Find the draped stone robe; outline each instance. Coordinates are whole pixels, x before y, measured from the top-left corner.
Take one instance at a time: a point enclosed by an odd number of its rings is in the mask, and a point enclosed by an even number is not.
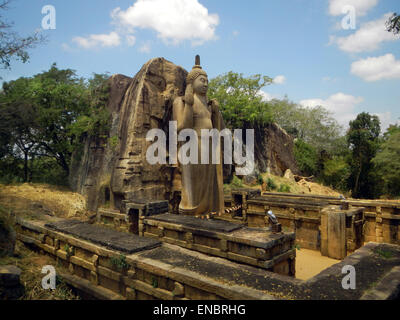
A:
[[[193,103],[193,128],[196,132],[198,137],[198,164],[191,164],[183,165],[179,163],[181,174],[181,201],[179,207],[179,213],[187,215],[197,215],[206,214],[212,212],[224,212],[223,177],[222,163],[223,155],[221,148],[221,142],[218,138],[217,148],[221,150],[219,164],[212,164],[212,142],[210,137],[209,144],[209,160],[208,164],[201,164],[201,129],[217,129],[219,132],[225,128],[221,113],[219,112],[218,107],[209,102],[207,106],[202,103]],[[173,107],[173,120],[177,121],[178,128],[185,129],[182,125],[183,120],[182,117],[185,106],[184,97],[178,97],[175,101]],[[211,111],[214,107],[214,112]]]

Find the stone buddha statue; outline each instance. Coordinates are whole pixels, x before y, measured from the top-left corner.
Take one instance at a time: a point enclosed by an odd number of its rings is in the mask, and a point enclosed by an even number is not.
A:
[[[224,209],[222,158],[222,152],[219,153],[220,157],[219,164],[213,164],[212,157],[212,144],[210,141],[209,146],[209,161],[200,161],[196,164],[191,163],[187,164],[180,164],[181,178],[181,201],[179,207],[179,213],[187,215],[201,215],[211,213],[222,213]],[[225,128],[223,120],[216,100],[208,101],[207,95],[208,87],[208,78],[207,74],[200,65],[200,57],[196,55],[195,65],[187,77],[185,96],[176,98],[173,105],[173,120],[177,122],[177,129],[178,133],[185,129],[193,129],[197,133],[198,139],[198,155],[201,156],[201,129],[216,129],[220,131]],[[221,144],[219,140],[216,147],[221,149]]]

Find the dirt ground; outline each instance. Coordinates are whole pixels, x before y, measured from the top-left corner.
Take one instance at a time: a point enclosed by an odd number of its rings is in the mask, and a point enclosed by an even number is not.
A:
[[[318,251],[306,249],[301,249],[296,251],[296,278],[303,280],[307,280],[311,278],[319,273],[325,269],[335,264],[340,262],[340,260],[333,259],[320,255],[322,254]]]
[[[23,183],[25,184],[13,185],[0,185],[0,205],[4,210],[11,211],[16,214],[29,215],[29,216],[35,213],[46,214],[52,216],[82,220],[87,220],[90,214],[86,210],[86,200],[82,195],[70,191],[66,188],[53,186],[45,184],[35,184]]]

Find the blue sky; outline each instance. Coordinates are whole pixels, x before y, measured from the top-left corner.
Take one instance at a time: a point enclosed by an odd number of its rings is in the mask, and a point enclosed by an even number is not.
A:
[[[266,99],[287,97],[291,100],[309,106],[323,105],[330,110],[341,124],[345,125],[360,112],[366,111],[380,116],[384,128],[390,123],[398,122],[400,117],[400,39],[384,30],[385,13],[400,12],[399,0],[290,0],[286,1],[264,0],[126,0],[117,1],[93,0],[78,1],[46,0],[13,0],[4,15],[7,20],[15,23],[14,29],[22,36],[42,27],[42,8],[46,5],[52,5],[56,11],[56,29],[43,31],[49,38],[49,42],[30,51],[31,58],[29,63],[14,62],[10,71],[0,70],[4,81],[14,80],[22,76],[30,76],[48,69],[54,61],[59,67],[75,69],[80,76],[88,77],[93,73],[111,72],[134,76],[145,62],[154,57],[163,57],[189,70],[193,64],[195,55],[200,53],[203,67],[208,73],[210,78],[232,70],[246,75],[261,74],[275,78],[275,83],[262,90]],[[349,25],[355,21],[355,29],[343,30],[342,19]]]

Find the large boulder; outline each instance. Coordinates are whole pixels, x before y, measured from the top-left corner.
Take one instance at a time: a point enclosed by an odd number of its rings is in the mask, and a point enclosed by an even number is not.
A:
[[[294,141],[292,136],[290,135],[276,123],[270,123],[261,134],[256,133],[255,150],[255,158],[256,170],[259,172],[268,172],[275,175],[282,176],[289,168],[294,175],[300,174],[295,158],[293,150],[294,146]]]
[[[71,188],[87,196],[87,208],[94,211],[100,205],[110,201],[111,207],[120,208],[122,200],[144,199],[153,200],[169,200],[172,196],[172,177],[176,169],[166,165],[150,165],[146,160],[147,147],[152,143],[146,141],[146,133],[151,129],[158,128],[163,129],[167,134],[169,121],[172,113],[172,105],[175,98],[184,94],[187,71],[180,67],[162,58],[155,58],[146,63],[133,79],[120,75],[115,75],[110,78],[110,95],[108,107],[112,115],[112,124],[108,139],[88,138],[81,153],[74,155],[70,178]]]

